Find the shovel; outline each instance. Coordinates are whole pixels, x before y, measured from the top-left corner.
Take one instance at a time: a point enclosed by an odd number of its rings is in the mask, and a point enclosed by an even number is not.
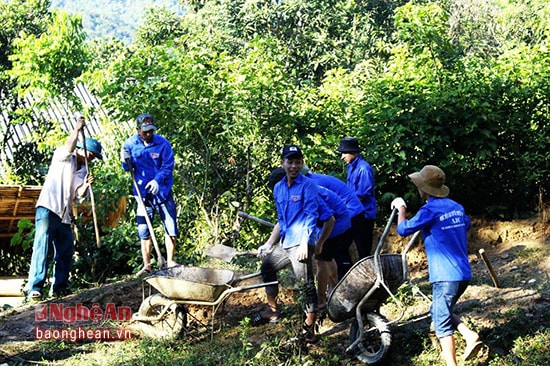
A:
[[[142,195],[140,191],[140,188],[136,180],[135,175],[134,167],[133,167],[128,160],[127,162],[132,179],[137,195],[137,202],[141,209],[144,214],[145,220],[150,233],[154,248],[157,254],[157,258],[159,263],[159,267],[162,269],[166,267],[166,262],[160,251],[160,249],[154,232],[154,228],[151,219],[148,214],[145,205]]]
[[[97,248],[101,248],[101,242],[99,229],[97,216],[95,208],[95,201],[92,186],[90,185],[88,189],[91,204],[93,221]],[[85,167],[88,175],[90,173],[88,162],[88,156],[86,142],[86,137],[84,127],[81,131],[82,137],[82,145],[84,150],[85,158]],[[84,119],[84,116],[79,116],[79,119]]]
[[[238,252],[235,248],[219,244],[213,244],[205,249],[205,254],[211,257],[221,259],[227,262],[231,262],[235,256],[240,256],[251,255],[255,256],[259,253],[256,251],[250,251]]]
[[[266,226],[273,228],[275,225],[272,223],[257,217],[251,215],[243,211],[239,211],[238,214],[240,217],[252,220],[253,221],[257,222]]]

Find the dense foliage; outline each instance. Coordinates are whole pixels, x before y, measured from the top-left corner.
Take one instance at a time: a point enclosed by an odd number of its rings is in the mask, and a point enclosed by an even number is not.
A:
[[[274,217],[272,200],[265,185],[268,172],[280,163],[279,154],[282,145],[295,142],[304,148],[308,165],[317,172],[333,174],[345,180],[344,166],[335,150],[340,137],[357,136],[364,148],[364,156],[375,168],[380,223],[386,220],[391,199],[402,194],[414,209],[420,202],[406,175],[431,162],[444,168],[452,195],[472,214],[508,219],[533,213],[549,200],[549,129],[550,61],[548,46],[550,10],[546,0],[523,0],[507,3],[490,0],[391,1],[301,0],[271,2],[235,0],[181,1],[187,12],[183,16],[164,10],[148,10],[132,44],[96,40],[91,44],[66,32],[63,40],[82,52],[69,60],[55,53],[49,62],[66,66],[68,80],[57,79],[60,68],[23,70],[24,63],[3,66],[11,70],[13,90],[46,89],[36,81],[47,80],[59,86],[70,85],[78,74],[102,99],[111,119],[104,121],[101,140],[107,148],[107,159],[94,174],[110,178],[98,181],[98,188],[107,200],[129,194],[130,182],[119,166],[118,153],[122,141],[134,131],[134,117],[146,111],[156,116],[159,132],[171,141],[176,154],[175,194],[179,207],[179,222],[182,235],[178,243],[180,261],[192,261],[208,242],[229,242],[243,248],[255,248],[265,237],[268,229],[238,221],[237,208],[273,221]],[[1,52],[15,62],[44,54],[32,47],[29,36],[0,31],[14,36],[1,45]],[[65,17],[44,13],[44,25],[32,36],[50,39],[56,35],[45,31]],[[122,239],[112,232],[106,239],[115,248],[136,239],[124,224]],[[22,6],[20,1],[9,1],[10,6]],[[66,89],[45,88],[63,94]],[[32,33],[29,24],[20,27]]]

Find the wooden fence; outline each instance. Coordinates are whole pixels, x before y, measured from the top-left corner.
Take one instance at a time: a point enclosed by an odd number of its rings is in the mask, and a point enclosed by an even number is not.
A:
[[[24,124],[11,122],[10,115],[14,112],[4,99],[0,98],[0,155],[1,159],[11,160],[18,146],[28,141],[31,133],[37,126],[39,120],[43,120],[52,121],[61,125],[64,130],[69,131],[73,129],[76,115],[79,111],[72,111],[65,105],[59,102],[52,102],[46,110],[38,110],[33,107],[33,100],[32,96],[28,96],[24,99],[19,101],[22,107],[29,109],[34,121]],[[74,91],[77,97],[82,101],[82,105],[89,106],[93,114],[88,117],[86,131],[88,136],[98,135],[100,131],[100,125],[99,121],[108,115],[101,106],[101,101],[90,93],[85,84],[78,84]]]
[[[57,102],[52,102],[46,110],[38,110],[33,107],[33,96],[29,96],[19,102],[21,107],[26,108],[30,111],[33,121],[24,124],[10,122],[10,114],[15,112],[5,99],[0,98],[0,155],[1,159],[11,160],[17,148],[26,142],[30,141],[31,133],[38,125],[38,121],[51,121],[62,126],[65,131],[73,130],[78,111],[72,111],[64,104]],[[0,248],[9,245],[9,240],[17,231],[17,224],[23,217],[34,221],[35,213],[35,205],[42,187],[38,186],[0,185]],[[75,94],[82,101],[82,105],[88,105],[93,114],[87,117],[86,131],[88,136],[97,136],[100,132],[100,120],[106,118],[107,114],[101,106],[100,100],[91,94],[84,84],[80,84],[75,87]],[[0,175],[2,168],[3,164],[0,164]]]

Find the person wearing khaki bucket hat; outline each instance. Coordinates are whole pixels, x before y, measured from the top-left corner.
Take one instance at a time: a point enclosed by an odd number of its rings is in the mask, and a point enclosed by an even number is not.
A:
[[[395,198],[391,204],[391,210],[398,210],[398,222],[397,231],[399,235],[406,237],[421,229],[428,263],[429,280],[432,284],[432,302],[430,311],[436,335],[441,343],[441,355],[447,366],[457,366],[454,332],[458,331],[466,341],[466,347],[462,358],[467,361],[474,358],[483,346],[478,333],[470,329],[466,325],[453,311],[458,300],[469,284],[472,276],[468,255],[467,233],[471,225],[470,220],[462,206],[448,197],[450,190],[445,184],[446,176],[442,169],[434,165],[426,165],[418,172],[413,173],[408,176],[417,188],[421,198],[426,202],[412,218],[406,220],[406,202],[400,197]]]
[[[445,174],[439,167],[432,165],[426,165],[418,172],[413,173],[409,175],[410,179],[411,179],[418,189],[434,197],[447,197],[450,191],[450,189],[446,186],[444,184],[446,178]]]

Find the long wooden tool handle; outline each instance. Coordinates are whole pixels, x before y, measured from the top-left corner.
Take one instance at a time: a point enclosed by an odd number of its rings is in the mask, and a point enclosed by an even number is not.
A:
[[[496,288],[500,288],[499,280],[498,279],[494,270],[485,253],[485,251],[482,247],[482,249],[479,249],[479,253],[486,266],[488,269],[493,282]]]
[[[243,211],[239,211],[238,214],[241,217],[254,221],[272,228],[275,226],[273,223],[267,221],[257,217],[251,215]]]
[[[95,200],[93,192],[92,185],[88,186],[89,192],[92,210],[93,221],[96,240],[96,244],[97,248],[101,248],[101,243],[99,230],[96,211],[95,208]],[[85,155],[85,165],[88,175],[90,172],[88,165],[88,157],[86,143],[86,138],[85,136],[84,125],[81,131],[83,142],[83,147]]]
[[[129,168],[134,186],[137,193],[137,197],[138,205],[143,210],[146,223],[150,233],[151,237],[157,256],[159,262],[159,266],[161,269],[166,267],[166,262],[164,258],[161,253],[156,236],[154,232],[154,228],[151,220],[149,216],[141,193],[140,188],[136,180],[133,166],[129,164]]]

